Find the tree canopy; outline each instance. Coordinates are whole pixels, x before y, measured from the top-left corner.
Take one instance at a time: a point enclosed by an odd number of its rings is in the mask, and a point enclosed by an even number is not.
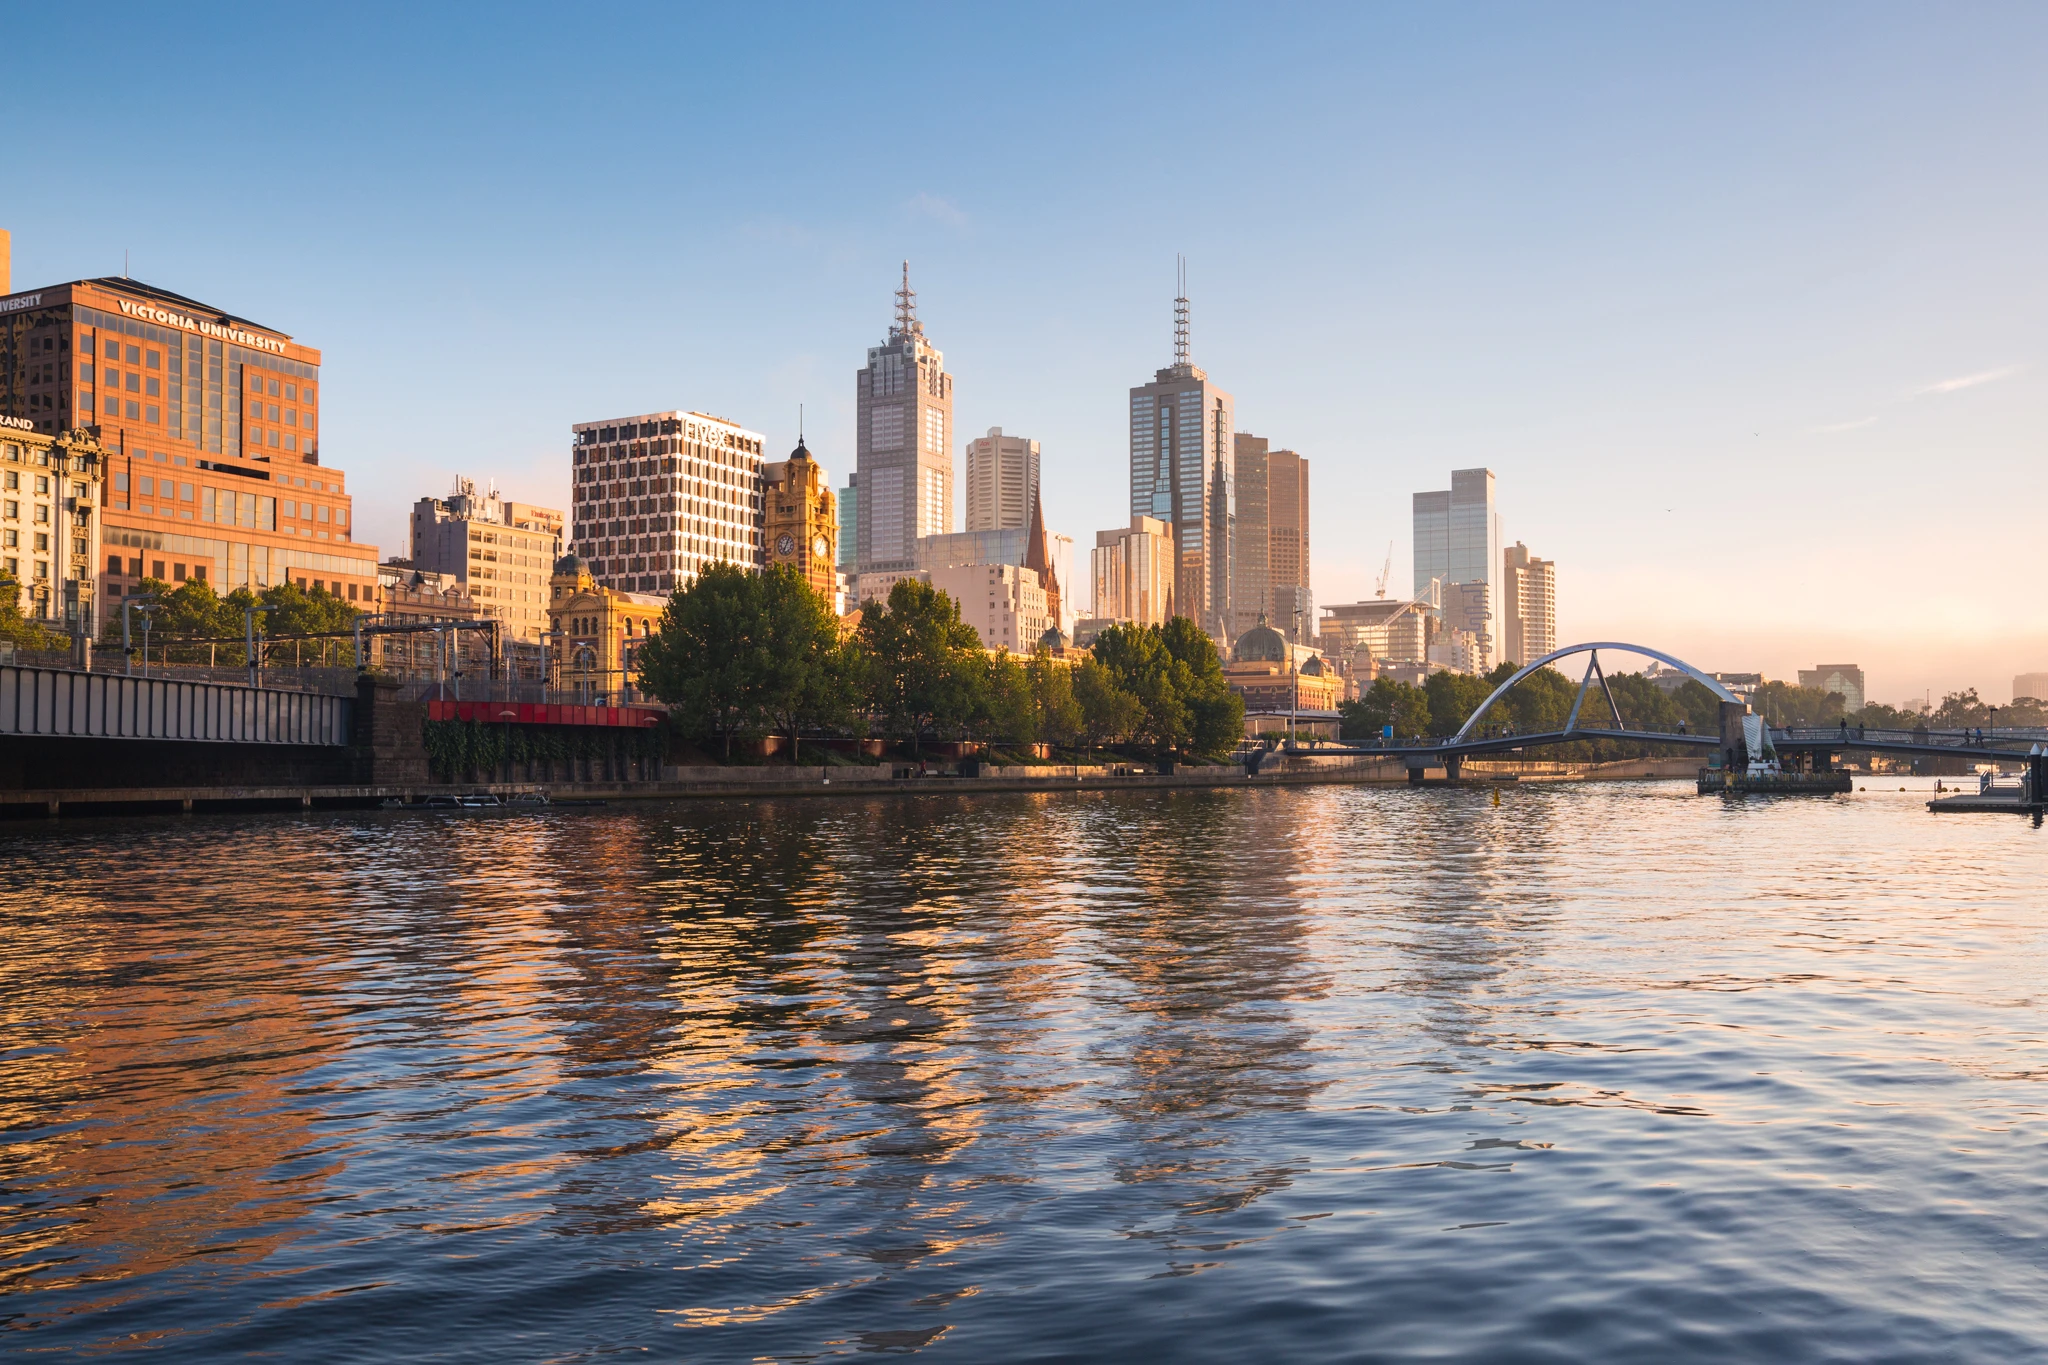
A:
[[[1243,733],[1244,699],[1228,688],[1214,642],[1186,617],[1173,617],[1163,626],[1133,623],[1112,626],[1098,635],[1090,651],[1106,676],[1107,690],[1092,678],[1087,690],[1099,702],[1131,714],[1130,738],[1164,755],[1215,755],[1234,747]],[[1136,707],[1126,707],[1114,697],[1119,692],[1133,699]]]

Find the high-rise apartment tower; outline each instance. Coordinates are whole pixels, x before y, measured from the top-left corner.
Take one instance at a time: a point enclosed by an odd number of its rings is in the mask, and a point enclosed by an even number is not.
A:
[[[1229,639],[1233,623],[1232,542],[1235,501],[1233,399],[1191,362],[1187,303],[1184,289],[1176,301],[1175,361],[1157,372],[1152,383],[1130,389],[1130,510],[1132,517],[1151,517],[1171,524],[1175,548],[1174,608],[1217,639]]]
[[[1533,557],[1521,542],[1505,550],[1502,586],[1503,620],[1501,660],[1525,665],[1557,649],[1556,586],[1554,562]]]
[[[1000,427],[994,427],[984,437],[971,440],[966,445],[965,529],[972,531],[1027,527],[1039,489],[1040,447],[1036,441],[1004,434]]]
[[[909,287],[906,261],[894,321],[883,344],[868,349],[866,366],[857,373],[857,565],[860,573],[915,570],[915,540],[920,537],[953,531],[953,464],[950,448],[953,400],[951,376],[945,372],[942,354],[929,343],[917,318],[914,292]]]

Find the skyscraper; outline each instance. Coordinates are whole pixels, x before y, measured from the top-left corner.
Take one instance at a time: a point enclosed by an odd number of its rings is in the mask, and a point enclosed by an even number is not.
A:
[[[1005,435],[1000,427],[994,427],[984,437],[971,440],[966,445],[965,529],[970,531],[1021,528],[1028,524],[1039,490],[1040,447],[1037,441]]]
[[[915,541],[920,536],[950,533],[953,529],[952,378],[945,372],[942,354],[929,343],[916,316],[915,293],[909,288],[906,261],[894,321],[883,344],[868,350],[866,367],[857,373],[857,567],[862,572],[915,570]]]
[[[1499,517],[1495,509],[1495,475],[1487,468],[1453,470],[1451,490],[1413,494],[1413,596],[1425,597],[1430,579],[1449,585],[1466,585],[1466,591],[1456,595],[1464,618],[1449,623],[1480,636],[1483,666],[1490,668],[1498,659],[1502,563]]]
[[[1554,562],[1533,557],[1521,542],[1504,551],[1502,660],[1526,665],[1558,648],[1555,612],[1556,590]]]
[[[1298,643],[1316,628],[1309,582],[1308,547],[1308,461],[1292,450],[1271,451],[1268,439],[1241,432],[1234,435],[1236,502],[1233,581],[1234,633],[1254,628],[1261,613],[1292,642]]]
[[[1176,300],[1175,361],[1157,372],[1152,383],[1130,389],[1130,514],[1163,520],[1172,525],[1176,558],[1174,596],[1175,608],[1217,639],[1229,639],[1232,625],[1232,540],[1235,500],[1233,399],[1191,363],[1189,344],[1188,302],[1184,292]]]

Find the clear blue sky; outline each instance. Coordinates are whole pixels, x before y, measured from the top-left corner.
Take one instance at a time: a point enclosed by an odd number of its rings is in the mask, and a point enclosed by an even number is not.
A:
[[[349,472],[363,535],[401,552],[404,509],[460,472],[495,477],[514,495],[566,506],[565,437],[573,420],[679,406],[730,415],[789,447],[800,401],[835,482],[852,463],[852,375],[887,325],[898,260],[909,257],[924,319],[955,377],[959,433],[998,425],[1042,440],[1049,518],[1078,544],[1125,518],[1125,391],[1170,359],[1173,255],[1189,256],[1196,360],[1236,395],[1239,423],[1313,459],[1315,593],[1324,604],[1367,596],[1392,541],[1395,591],[1407,586],[1409,496],[1472,464],[1497,470],[1508,537],[1558,561],[1565,638],[1640,638],[1714,669],[1863,662],[1879,701],[1970,684],[2003,701],[2015,671],[2048,667],[2040,562],[2048,489],[2042,457],[2048,9],[2014,6],[1172,8],[911,6],[520,9],[10,6],[3,17],[15,93],[0,207],[19,287],[121,270],[290,332],[325,352],[326,458]]]

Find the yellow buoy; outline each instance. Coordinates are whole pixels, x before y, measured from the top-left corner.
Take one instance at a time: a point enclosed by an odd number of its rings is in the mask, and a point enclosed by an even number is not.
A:
[[[1492,805],[1498,808],[1501,804],[1501,796],[1499,788],[1494,788],[1492,795]]]

